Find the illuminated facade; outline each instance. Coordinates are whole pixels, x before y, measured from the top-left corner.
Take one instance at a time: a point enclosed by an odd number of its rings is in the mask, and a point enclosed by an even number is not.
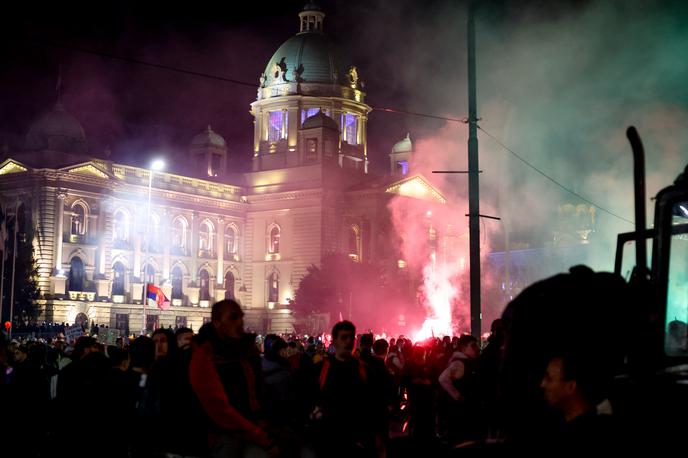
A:
[[[386,205],[393,194],[443,203],[445,198],[421,176],[411,174],[408,167],[413,148],[409,137],[396,144],[390,155],[392,166],[389,177],[369,176],[366,129],[369,111],[357,68],[341,67],[323,29],[324,13],[312,6],[300,13],[300,32],[285,42],[274,54],[260,78],[257,100],[250,105],[254,123],[253,167],[238,179],[227,177],[227,142],[209,126],[190,141],[189,151],[192,162],[185,176],[160,170],[152,173],[150,213],[147,207],[150,173],[147,169],[89,157],[85,134],[79,122],[59,104],[30,127],[23,151],[10,152],[0,164],[0,195],[6,208],[18,199],[30,213],[35,234],[34,245],[39,274],[41,319],[70,322],[87,319],[134,333],[142,327],[144,287],[147,281],[161,286],[173,305],[168,311],[147,308],[147,327],[186,325],[197,329],[210,315],[208,307],[216,300],[235,297],[245,306],[247,327],[260,331],[284,332],[293,330],[293,317],[288,305],[309,265],[319,265],[325,253],[344,252],[354,260],[379,259],[404,269],[406,265],[389,247],[391,225]]]

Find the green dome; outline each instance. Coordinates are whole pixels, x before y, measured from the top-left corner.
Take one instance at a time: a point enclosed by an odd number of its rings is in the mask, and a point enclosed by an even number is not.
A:
[[[290,82],[318,83],[331,84],[338,83],[340,78],[343,74],[340,69],[334,46],[322,32],[301,32],[289,39],[278,48],[266,66],[264,86],[268,86]]]
[[[25,148],[29,150],[51,150],[72,153],[82,154],[86,153],[87,147],[86,135],[80,122],[72,115],[65,110],[62,104],[58,101],[52,111],[46,113],[31,124],[27,133],[25,141]]]
[[[413,145],[409,133],[407,133],[406,137],[398,142],[393,146],[392,151],[394,153],[409,152],[413,152]]]
[[[209,147],[209,146],[221,148],[226,148],[226,143],[224,138],[220,135],[213,131],[210,125],[208,125],[207,129],[195,136],[193,138],[191,142],[191,148],[198,148]]]

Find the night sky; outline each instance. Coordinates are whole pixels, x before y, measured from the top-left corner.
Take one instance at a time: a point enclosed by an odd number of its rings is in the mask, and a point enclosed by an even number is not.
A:
[[[259,76],[275,49],[298,30],[297,14],[305,2],[298,0],[247,2],[124,1],[16,2],[3,6],[0,34],[0,144],[11,149],[20,146],[30,122],[53,105],[58,70],[61,66],[64,106],[83,123],[92,156],[103,156],[109,148],[113,160],[145,165],[155,154],[175,157],[180,166],[188,141],[209,124],[228,141],[232,169],[243,169],[250,160],[253,127],[248,105],[255,99]],[[513,129],[524,119],[524,129],[553,119],[552,132],[530,132],[518,138],[543,140],[536,144],[516,145],[531,148],[533,155],[552,150],[550,141],[563,146],[563,156],[580,149],[570,137],[571,129],[586,130],[586,124],[562,131],[562,121],[552,117],[553,112],[570,103],[572,119],[588,119],[577,112],[590,109],[576,105],[597,101],[608,88],[599,89],[595,68],[621,76],[630,69],[647,70],[612,58],[636,36],[643,47],[650,36],[660,40],[655,46],[666,47],[661,34],[644,26],[657,15],[658,26],[673,18],[685,24],[686,2],[543,0],[483,1],[478,17],[478,90],[480,114],[504,133],[507,123]],[[366,85],[367,101],[372,107],[388,107],[458,117],[466,116],[465,47],[465,1],[443,0],[322,0],[326,31],[342,50],[343,61],[357,66]],[[369,124],[369,148],[373,171],[385,171],[389,148],[409,131],[416,140],[431,137],[446,124],[440,121],[373,111]],[[683,109],[688,103],[685,93],[685,64],[668,74],[660,67],[661,79],[645,78],[650,96],[675,87],[666,97]],[[252,87],[185,75],[83,53],[69,48],[82,48],[254,83]],[[577,87],[580,81],[592,81],[583,97],[567,91],[573,81]],[[685,46],[674,50],[677,61],[686,62]],[[623,103],[638,97],[630,92],[621,94]],[[610,104],[625,113],[629,110],[614,99]],[[668,45],[680,43],[679,36],[666,37]],[[515,112],[505,121],[503,105]],[[628,33],[634,27],[644,28],[642,34]],[[568,172],[567,163],[554,172]],[[671,30],[686,30],[677,22]],[[531,59],[544,55],[535,67]],[[567,60],[554,64],[550,56]],[[543,99],[557,106],[544,105]]]
[[[82,122],[87,134],[91,155],[103,156],[109,148],[113,160],[144,165],[153,154],[179,157],[192,137],[209,124],[227,139],[233,167],[242,168],[249,162],[252,138],[252,117],[248,114],[249,104],[255,99],[258,79],[270,57],[279,45],[299,30],[297,16],[304,2],[291,0],[254,2],[185,2],[135,1],[15,3],[3,9],[0,79],[0,140],[11,149],[19,147],[31,121],[54,104],[56,80],[61,66],[63,100],[66,108]],[[368,104],[460,116],[465,113],[463,76],[465,5],[447,1],[402,2],[333,0],[321,2],[326,13],[325,30],[342,49],[345,62],[357,65],[368,89]],[[388,150],[411,129],[414,136],[425,135],[442,126],[442,122],[376,112],[369,119],[369,149],[375,170],[384,170]],[[80,52],[75,47],[255,83],[253,88],[210,79],[184,75]],[[490,2],[489,8],[496,21],[517,13],[525,2]],[[430,79],[436,74],[449,75],[459,68],[455,85],[439,98]],[[433,43],[436,28],[442,28],[443,43]],[[446,54],[447,47],[456,47],[454,56]]]

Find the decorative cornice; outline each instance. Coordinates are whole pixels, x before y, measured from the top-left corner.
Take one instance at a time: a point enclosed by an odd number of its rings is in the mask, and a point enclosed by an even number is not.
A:
[[[319,189],[320,190],[296,191],[286,192],[255,195],[251,195],[247,196],[249,205],[250,203],[292,200],[314,197],[323,197],[323,190]]]

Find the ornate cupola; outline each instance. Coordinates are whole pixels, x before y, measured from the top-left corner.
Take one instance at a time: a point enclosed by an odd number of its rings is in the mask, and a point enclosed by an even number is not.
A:
[[[411,160],[413,153],[413,145],[409,133],[407,133],[406,137],[395,144],[392,149],[389,155],[390,159],[390,174],[394,176],[405,176],[409,174],[410,170]]]
[[[207,129],[195,136],[190,143],[189,151],[191,155],[191,158],[199,176],[216,177],[221,177],[225,175],[227,171],[227,148],[225,139],[214,131],[209,124]]]
[[[310,0],[299,14],[299,31],[280,46],[269,60],[260,79],[257,100],[251,104],[251,112],[255,118],[253,161],[253,171],[273,170],[298,163],[301,149],[299,145],[300,131],[304,121],[319,112],[328,117],[336,124],[338,133],[337,150],[340,165],[355,161],[357,170],[367,171],[367,148],[366,132],[367,116],[371,109],[364,101],[365,95],[359,70],[351,65],[343,65],[334,46],[323,30],[324,13],[318,5]]]
[[[323,32],[323,20],[325,15],[322,11],[319,5],[318,5],[313,2],[309,2],[299,14],[300,22],[300,33],[309,32]]]

